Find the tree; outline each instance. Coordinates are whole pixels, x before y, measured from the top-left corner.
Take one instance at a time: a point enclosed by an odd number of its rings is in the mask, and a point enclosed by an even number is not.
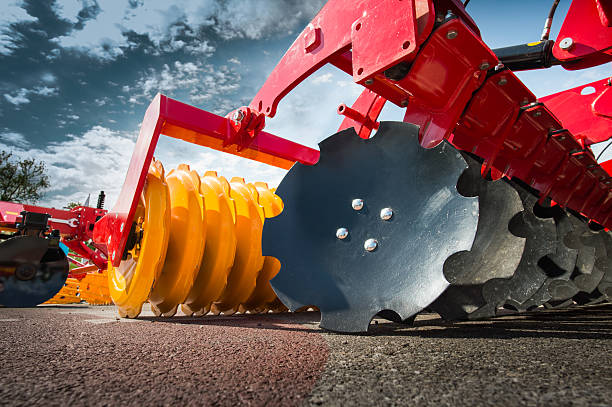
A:
[[[69,210],[70,210],[74,208],[83,205],[79,202],[75,202],[71,201],[63,208]]]
[[[45,166],[43,162],[38,162],[34,159],[12,159],[13,153],[5,151],[0,151],[0,201],[13,201],[23,203],[36,203],[43,196],[44,190],[50,186],[49,179],[45,172]]]

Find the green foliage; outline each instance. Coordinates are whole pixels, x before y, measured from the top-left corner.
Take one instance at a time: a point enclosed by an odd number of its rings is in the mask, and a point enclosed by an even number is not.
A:
[[[64,208],[68,210],[72,209],[79,206],[81,206],[83,205],[79,202],[69,202]]]
[[[11,201],[23,203],[36,203],[43,196],[44,190],[50,186],[49,179],[45,172],[45,166],[43,162],[38,162],[33,159],[23,159],[21,160],[14,158],[12,153],[4,151],[0,151],[0,201]]]

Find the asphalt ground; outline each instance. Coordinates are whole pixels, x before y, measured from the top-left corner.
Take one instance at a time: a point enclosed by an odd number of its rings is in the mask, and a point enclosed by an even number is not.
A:
[[[343,335],[323,331],[318,326],[319,315],[315,312],[258,316],[222,316],[158,318],[146,313],[137,320],[118,320],[113,307],[69,306],[41,306],[30,309],[0,308],[0,405],[228,405],[306,405],[371,406],[386,405],[519,406],[612,406],[612,305],[604,305],[561,311],[547,311],[521,316],[506,316],[483,322],[446,323],[433,314],[419,315],[413,327],[376,320],[367,335]]]

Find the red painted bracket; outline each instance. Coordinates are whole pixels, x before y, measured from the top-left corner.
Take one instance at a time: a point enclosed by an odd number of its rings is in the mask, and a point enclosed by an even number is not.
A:
[[[337,131],[341,131],[353,126],[356,132],[361,138],[365,139],[369,138],[373,130],[379,129],[377,119],[386,102],[384,98],[369,90],[365,89],[350,108],[343,104],[338,107],[338,113],[346,117]]]
[[[569,130],[576,139],[584,146],[605,141],[612,137],[612,83],[609,78],[593,82],[538,99],[545,104],[561,122],[563,127]]]
[[[612,60],[612,27],[609,23],[610,9],[609,0],[573,0],[553,48],[553,56],[562,62],[563,67],[570,70],[581,69],[602,64]]]
[[[142,192],[150,164],[160,135],[164,135],[278,167],[288,169],[297,161],[310,166],[319,160],[319,151],[273,135],[263,131],[255,133],[247,146],[227,145],[227,141],[230,137],[231,125],[228,118],[222,117],[158,94],[147,109],[119,198],[111,211],[96,223],[93,233],[93,238],[96,243],[106,245],[110,259],[115,267],[120,263],[138,201]]]

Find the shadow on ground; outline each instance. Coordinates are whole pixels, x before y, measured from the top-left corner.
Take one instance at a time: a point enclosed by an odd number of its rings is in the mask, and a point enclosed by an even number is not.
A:
[[[612,304],[594,305],[561,310],[544,310],[532,313],[508,315],[480,321],[462,321],[454,322],[442,320],[437,314],[420,314],[413,324],[399,324],[376,318],[370,326],[368,335],[379,336],[407,336],[429,338],[529,338],[602,339],[612,339]],[[174,324],[233,326],[244,328],[285,330],[305,332],[323,331],[317,326],[321,315],[317,312],[310,311],[291,314],[287,313],[260,315],[211,316],[199,317],[176,316],[172,318],[142,316],[138,319],[147,321]]]

